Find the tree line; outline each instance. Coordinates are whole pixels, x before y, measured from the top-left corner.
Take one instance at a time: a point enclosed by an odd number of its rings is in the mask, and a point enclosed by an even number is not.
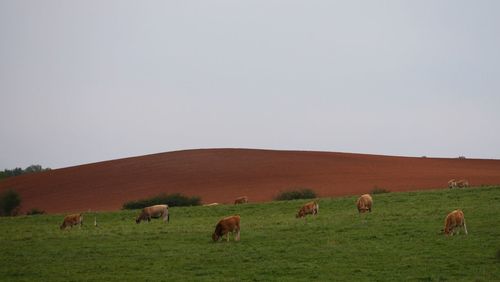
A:
[[[0,171],[0,179],[26,174],[40,172],[51,170],[50,168],[44,168],[40,165],[36,164],[38,165],[31,165],[23,169],[19,167],[13,168],[15,169],[5,169],[2,171]]]

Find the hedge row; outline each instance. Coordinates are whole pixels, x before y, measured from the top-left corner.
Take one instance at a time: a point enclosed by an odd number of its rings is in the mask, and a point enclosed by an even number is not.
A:
[[[305,199],[310,199],[315,198],[317,197],[316,193],[313,190],[306,188],[302,189],[294,190],[282,192],[275,197],[275,200],[281,201],[284,200]]]
[[[188,197],[178,193],[168,195],[166,194],[161,194],[150,198],[140,199],[142,200],[132,201],[128,202],[123,205],[123,209],[141,209],[145,207],[160,204],[166,204],[170,207],[177,206],[195,206],[201,204],[201,198],[196,196],[192,197]]]

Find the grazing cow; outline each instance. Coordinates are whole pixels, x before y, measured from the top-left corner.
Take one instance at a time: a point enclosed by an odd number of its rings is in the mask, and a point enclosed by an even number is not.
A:
[[[248,203],[248,197],[246,196],[241,196],[243,197],[239,197],[235,199],[234,204],[239,204]]]
[[[367,194],[362,194],[358,199],[356,203],[357,207],[359,213],[363,213],[367,211],[371,212],[372,207],[373,203],[373,199],[372,199],[371,195]]]
[[[83,224],[83,214],[81,213],[79,214],[72,214],[68,215],[64,218],[63,222],[60,226],[60,229],[66,229],[68,226],[72,228],[75,225],[81,225],[79,226],[80,228]]]
[[[457,186],[457,181],[454,179],[452,179],[448,181],[448,185],[449,189],[456,188]]]
[[[169,222],[169,216],[168,205],[153,205],[155,206],[151,206],[143,208],[141,212],[137,218],[136,219],[136,223],[138,224],[143,220],[147,220],[148,222],[153,218],[162,218],[164,222]]]
[[[447,235],[454,235],[456,230],[458,235],[459,233],[459,228],[463,229],[466,235],[468,234],[465,221],[464,214],[461,210],[455,210],[451,212],[446,216],[444,230],[441,230]]]
[[[229,241],[229,232],[234,233],[232,232],[236,232],[236,235],[234,239],[235,241],[239,241],[240,239],[240,216],[238,215],[234,215],[232,216],[226,217],[220,220],[217,224],[214,233],[212,234],[212,238],[214,242],[218,241],[222,236],[226,235],[226,240]]]
[[[469,184],[467,180],[463,179],[460,180],[456,182],[456,186],[460,188],[464,188],[469,187]]]
[[[305,204],[301,207],[296,215],[296,218],[300,218],[304,217],[304,219],[307,214],[317,215],[319,210],[319,205],[316,201],[312,201]]]

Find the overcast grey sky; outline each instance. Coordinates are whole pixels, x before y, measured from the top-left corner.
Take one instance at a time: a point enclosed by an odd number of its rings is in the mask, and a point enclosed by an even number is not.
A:
[[[420,1],[233,1],[12,1],[0,0],[0,169],[36,164],[56,168],[106,160],[182,149],[224,147],[335,151],[392,155],[451,157],[500,158],[500,1]]]

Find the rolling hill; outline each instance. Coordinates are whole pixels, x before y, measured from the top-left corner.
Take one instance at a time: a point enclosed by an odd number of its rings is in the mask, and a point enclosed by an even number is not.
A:
[[[180,193],[191,196],[201,196],[203,203],[231,203],[235,197],[246,194],[251,202],[271,201],[278,192],[296,188],[312,188],[322,197],[331,197],[345,195],[352,195],[369,192],[376,186],[394,191],[406,191],[445,188],[449,179],[456,178],[467,178],[472,186],[500,184],[500,160],[429,158],[401,157],[331,152],[258,150],[254,149],[200,149],[169,152],[114,160],[53,170],[35,174],[18,176],[0,181],[0,191],[13,188],[22,196],[22,211],[37,208],[53,213],[94,210],[102,211],[119,210],[124,202],[164,193]]]

